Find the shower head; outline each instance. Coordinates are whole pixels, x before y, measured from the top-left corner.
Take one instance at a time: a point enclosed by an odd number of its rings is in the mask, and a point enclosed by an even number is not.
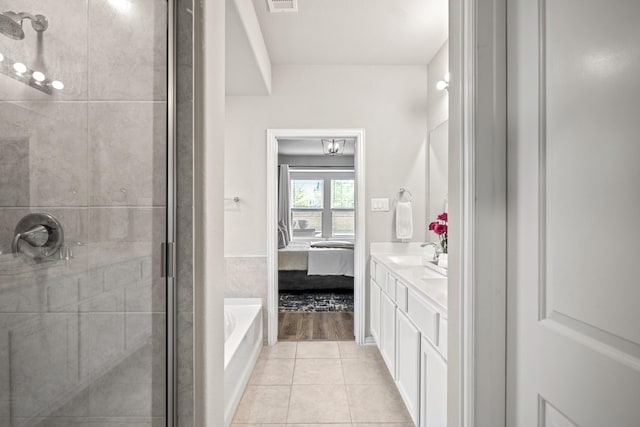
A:
[[[27,19],[31,20],[32,28],[38,32],[44,32],[48,27],[48,21],[46,17],[42,15],[33,15],[25,12],[19,13],[8,11],[0,14],[0,33],[14,40],[22,40],[25,36],[22,26],[23,20]]]
[[[5,12],[0,15],[0,33],[12,39],[16,40],[20,40],[24,39],[25,35],[22,26],[22,20],[18,15],[13,12]]]

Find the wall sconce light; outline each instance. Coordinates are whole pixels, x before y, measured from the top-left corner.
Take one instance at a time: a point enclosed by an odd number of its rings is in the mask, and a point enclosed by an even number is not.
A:
[[[324,155],[333,156],[342,155],[344,150],[345,140],[343,139],[322,139],[323,151]]]
[[[437,90],[441,91],[444,90],[448,90],[450,78],[450,74],[448,71],[444,76],[443,80],[438,81],[436,85]]]

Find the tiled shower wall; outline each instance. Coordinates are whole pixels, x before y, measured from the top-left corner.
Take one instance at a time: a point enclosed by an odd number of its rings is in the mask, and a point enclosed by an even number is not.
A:
[[[263,337],[266,343],[267,335],[267,295],[268,291],[267,272],[267,256],[225,256],[225,298],[261,298],[264,309],[262,310],[263,318]]]
[[[49,96],[0,74],[0,426],[63,426],[163,425],[165,413],[165,282],[160,276],[160,243],[165,239],[166,203],[166,0],[0,0],[0,9],[41,13],[49,18],[49,28],[40,38],[25,24],[26,40],[14,41],[0,35],[0,53],[63,81],[66,89]],[[193,400],[192,389],[191,182],[191,18],[189,1],[181,1],[179,47],[179,197],[178,201],[179,263],[179,407],[180,425],[191,425]],[[73,259],[34,264],[10,254],[10,243],[15,225],[24,214],[45,211],[57,216],[64,226],[66,243],[73,252]]]

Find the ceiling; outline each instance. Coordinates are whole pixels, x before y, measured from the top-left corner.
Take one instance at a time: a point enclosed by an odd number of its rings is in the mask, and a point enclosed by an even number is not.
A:
[[[308,139],[278,139],[278,155],[285,155],[316,156],[324,156],[321,139],[317,138],[310,138]],[[355,139],[349,137],[346,141],[343,155],[348,156],[353,156],[355,152]]]
[[[448,38],[448,0],[298,0],[299,13],[269,13],[266,0],[253,0],[254,6],[272,64],[329,65],[426,65]]]

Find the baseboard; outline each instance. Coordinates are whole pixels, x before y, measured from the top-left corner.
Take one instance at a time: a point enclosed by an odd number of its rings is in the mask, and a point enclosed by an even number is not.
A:
[[[376,345],[376,343],[375,339],[371,336],[368,336],[365,338],[364,345]]]

